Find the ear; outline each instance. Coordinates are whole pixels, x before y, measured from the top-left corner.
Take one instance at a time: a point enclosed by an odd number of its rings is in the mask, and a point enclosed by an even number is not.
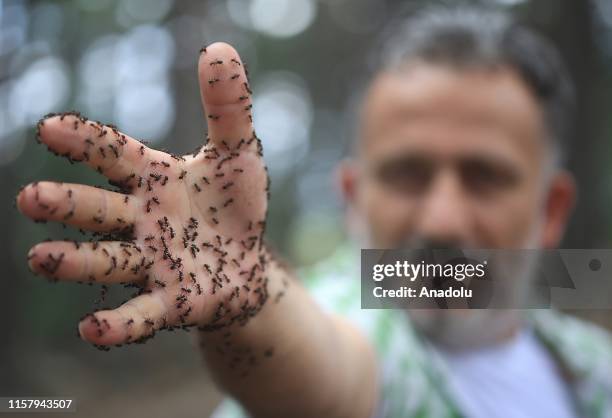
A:
[[[355,203],[356,199],[358,176],[358,169],[357,164],[354,159],[346,158],[341,162],[336,171],[336,180],[342,194],[343,199],[348,205],[352,205]]]
[[[545,221],[542,233],[542,248],[557,248],[564,234],[569,217],[574,207],[576,198],[577,190],[576,184],[572,175],[566,171],[562,171],[554,175],[550,185],[546,202],[545,213]]]

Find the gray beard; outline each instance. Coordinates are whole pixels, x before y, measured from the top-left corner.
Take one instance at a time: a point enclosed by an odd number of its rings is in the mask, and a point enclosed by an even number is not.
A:
[[[474,310],[418,310],[414,309],[406,312],[415,328],[424,336],[433,343],[447,349],[459,351],[494,345],[511,338],[521,326],[521,310],[492,310],[488,309]]]
[[[522,325],[522,321],[524,310],[519,309],[529,299],[530,287],[535,270],[534,265],[535,259],[529,255],[522,258],[520,263],[504,266],[503,270],[511,273],[507,276],[514,277],[512,281],[501,282],[497,289],[505,306],[516,307],[515,309],[411,309],[407,313],[416,329],[435,344],[451,350],[462,350],[498,344],[513,337]]]
[[[413,309],[406,312],[415,328],[419,332],[433,343],[451,350],[463,350],[498,344],[512,338],[523,325],[522,320],[524,310],[516,309]],[[521,306],[521,301],[528,297],[527,293],[534,270],[533,265],[533,260],[525,260],[522,265],[513,265],[515,280],[507,284],[507,299],[513,302],[508,306]],[[367,226],[359,218],[353,238],[365,248],[376,248]],[[533,229],[521,247],[534,249],[539,248],[537,240],[540,231],[539,227]],[[404,248],[419,248],[420,240],[408,239],[404,242]]]

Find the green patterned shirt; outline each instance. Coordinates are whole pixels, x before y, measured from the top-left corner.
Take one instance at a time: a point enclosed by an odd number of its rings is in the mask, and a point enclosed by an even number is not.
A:
[[[448,371],[444,363],[414,329],[404,311],[398,310],[361,310],[359,249],[344,247],[335,252],[329,259],[301,272],[300,276],[317,301],[327,310],[347,317],[362,331],[375,348],[379,360],[381,385],[376,417],[439,418],[462,416],[448,386]],[[602,329],[551,309],[529,311],[527,316],[537,336],[549,351],[566,377],[574,398],[579,416],[593,418],[612,417],[612,340],[609,334]],[[236,402],[227,398],[214,413],[213,418],[235,418],[248,416]]]

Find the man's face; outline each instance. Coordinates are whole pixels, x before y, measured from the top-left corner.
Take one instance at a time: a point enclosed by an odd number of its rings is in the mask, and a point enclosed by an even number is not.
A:
[[[549,247],[557,245],[571,204],[573,190],[567,176],[553,175],[545,181],[551,148],[546,139],[546,131],[540,106],[521,79],[512,70],[461,70],[426,64],[415,64],[401,71],[380,73],[373,81],[363,104],[357,163],[350,173],[343,176],[345,191],[366,227],[371,246],[382,248],[392,248],[412,240],[425,239],[475,248],[519,248],[527,245]]]
[[[467,248],[533,248],[558,246],[573,201],[574,190],[570,175],[553,169],[549,154],[552,149],[547,139],[541,107],[520,78],[509,69],[459,71],[441,66],[414,64],[402,71],[381,73],[373,81],[363,104],[360,129],[361,135],[356,162],[345,165],[341,172],[343,189],[350,203],[349,218],[365,235],[371,248],[387,248],[443,244]],[[415,310],[410,312],[415,326],[432,339],[450,347],[463,348],[488,344],[505,339],[516,331],[518,322],[516,311]],[[530,274],[526,272],[513,282],[514,292],[519,295]]]

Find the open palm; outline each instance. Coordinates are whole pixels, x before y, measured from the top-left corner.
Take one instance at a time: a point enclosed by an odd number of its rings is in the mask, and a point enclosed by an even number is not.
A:
[[[181,157],[152,149],[120,132],[115,127],[94,122],[74,113],[46,117],[39,123],[39,138],[53,152],[87,164],[107,177],[124,192],[114,192],[83,185],[48,182],[33,183],[22,190],[17,199],[19,210],[33,219],[63,222],[83,229],[105,234],[105,239],[96,242],[74,243],[59,241],[41,243],[32,248],[28,256],[31,270],[54,279],[105,283],[133,283],[140,289],[133,298],[116,309],[99,311],[84,318],[79,325],[80,336],[93,343],[102,346],[142,341],[159,329],[195,325],[205,330],[212,330],[243,322],[257,313],[268,298],[266,277],[267,256],[262,244],[267,204],[268,179],[261,152],[261,144],[252,127],[251,93],[240,57],[230,45],[215,43],[202,50],[198,68],[201,94],[209,125],[207,142],[195,154]]]

